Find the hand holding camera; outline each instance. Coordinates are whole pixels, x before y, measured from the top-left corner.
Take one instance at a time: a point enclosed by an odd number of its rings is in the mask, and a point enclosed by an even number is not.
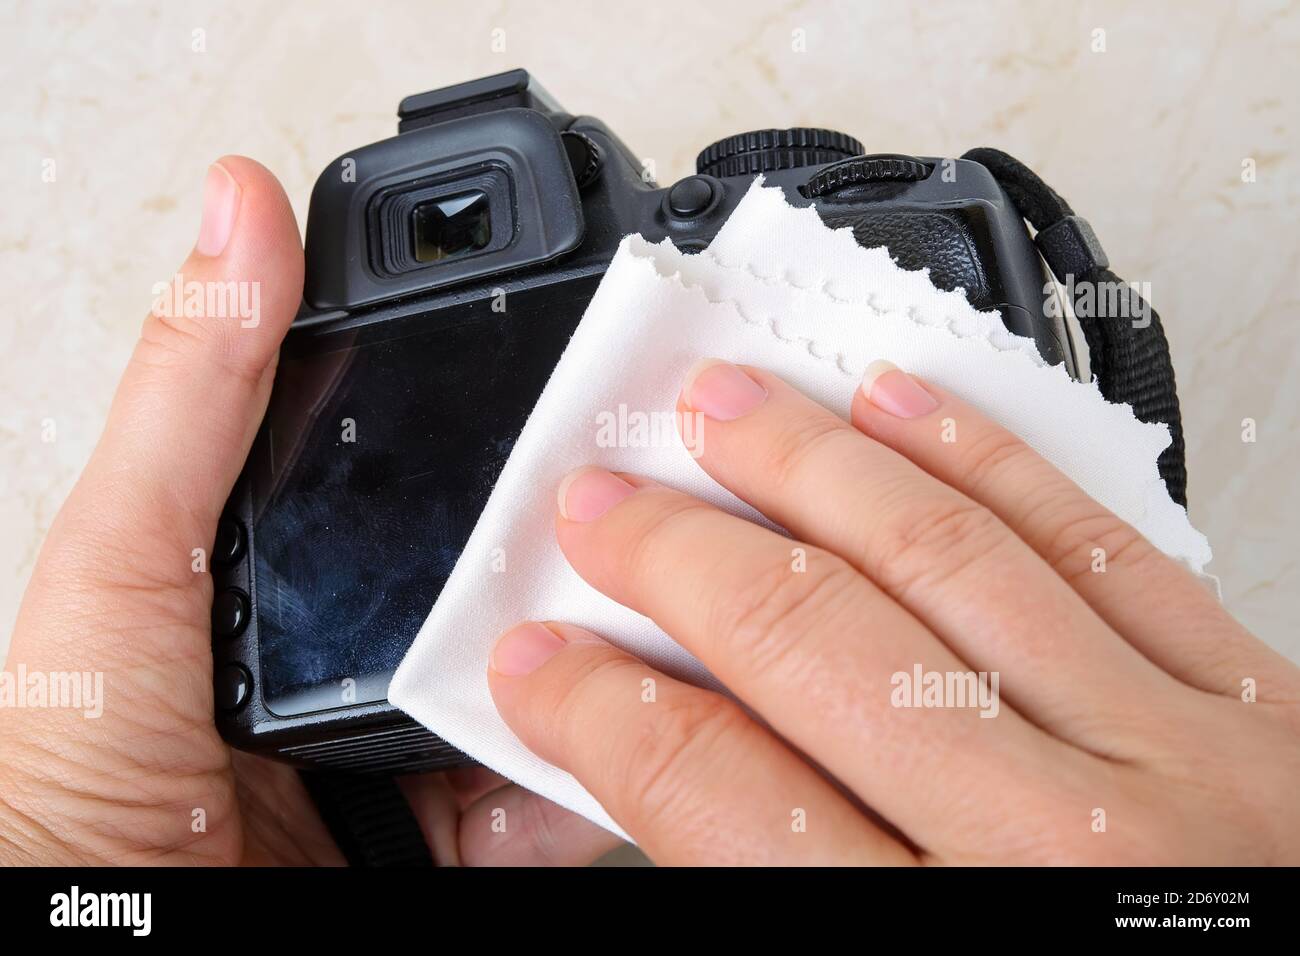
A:
[[[15,862],[339,863],[346,858],[293,765],[405,773],[401,787],[437,863],[586,863],[612,846],[610,834],[481,769],[386,704],[387,680],[449,572],[519,428],[624,232],[696,248],[707,242],[756,171],[865,243],[882,243],[968,293],[1073,371],[1069,333],[1041,309],[1042,266],[1014,205],[980,162],[949,184],[924,157],[858,157],[859,143],[829,131],[771,131],[726,138],[701,154],[701,173],[661,191],[600,121],[567,115],[524,75],[508,74],[406,100],[402,134],[331,163],[313,194],[305,266],[290,205],[270,172],[234,156],[209,170],[200,238],[180,274],[201,285],[256,284],[258,321],[164,306],[147,318],[97,450],[50,532],[23,603],[8,660],[31,674],[106,673],[103,715],[7,707],[0,715],[0,857]],[[771,576],[789,561],[790,541],[632,476],[582,470],[560,488],[556,534],[569,561],[593,586],[652,618],[709,665],[750,708],[655,674],[661,707],[637,706],[647,666],[564,622],[523,622],[498,643],[489,680],[502,716],[531,748],[575,776],[661,862],[990,862],[1089,862],[1296,862],[1300,672],[1238,626],[1197,582],[979,413],[897,370],[875,370],[845,424],[765,371],[708,363],[683,385],[681,408],[704,414],[708,434],[701,466],[808,546],[809,574]],[[973,700],[1001,710],[998,722],[956,707],[939,724],[898,718],[926,704],[934,676],[974,674]],[[968,456],[936,456],[917,430],[939,414],[961,419]],[[863,690],[892,680],[878,662],[903,643],[925,664],[899,682],[897,702]],[[1063,212],[1065,256],[1106,269],[1091,233]],[[1088,538],[1109,541],[1111,571],[1091,576],[1071,559]],[[985,664],[994,648],[1036,679],[994,689]],[[491,824],[501,809],[518,823],[503,834]],[[995,803],[1006,832],[984,826]]]
[[[283,337],[300,304],[303,262],[297,227],[284,191],[268,170],[246,158],[224,157],[208,171],[201,235],[180,273],[199,283],[256,282],[262,288],[260,323],[243,328],[237,319],[154,312],[147,319],[113,404],[103,438],[45,541],[13,634],[8,667],[31,675],[103,673],[103,715],[89,720],[80,710],[10,707],[0,710],[0,861],[33,864],[342,864],[345,860],[293,767],[233,751],[222,741],[212,720],[212,576],[195,567],[195,550],[210,556],[220,515],[266,407]],[[587,863],[613,846],[616,838],[479,768],[448,774],[425,774],[402,783],[437,863]],[[492,832],[491,812],[504,806],[517,823],[506,836]]]

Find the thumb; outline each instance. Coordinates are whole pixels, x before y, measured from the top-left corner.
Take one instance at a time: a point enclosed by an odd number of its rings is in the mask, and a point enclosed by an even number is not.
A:
[[[170,282],[155,285],[156,299],[114,400],[105,432],[88,471],[131,477],[123,492],[132,508],[154,508],[169,524],[197,532],[215,528],[215,522],[238,475],[266,407],[281,342],[302,300],[303,255],[293,211],[277,179],[259,163],[240,157],[226,157],[209,167],[205,184],[203,214],[198,239],[191,254]]]
[[[296,221],[284,191],[269,170],[249,159],[228,155],[210,167],[205,181],[202,219],[196,245],[174,278],[153,287],[157,296],[112,403],[105,430],[87,466],[52,527],[27,594],[48,585],[123,585],[157,590],[172,585],[191,593],[197,578],[191,567],[193,548],[211,548],[217,520],[246,457],[267,404],[280,344],[301,302],[304,263]]]

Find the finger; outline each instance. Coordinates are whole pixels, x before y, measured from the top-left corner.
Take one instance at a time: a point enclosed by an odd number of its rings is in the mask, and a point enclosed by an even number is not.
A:
[[[459,838],[461,857],[464,864],[472,866],[586,866],[625,842],[619,837],[602,827],[518,785],[509,784],[483,795],[466,809],[460,819]]]
[[[482,766],[473,766],[442,772],[411,774],[397,779],[420,825],[436,866],[585,866],[624,842],[607,830],[520,787]]]
[[[228,156],[209,168],[199,240],[177,275],[154,303],[113,404],[105,434],[88,470],[91,475],[131,473],[122,508],[134,523],[145,508],[153,508],[159,525],[179,526],[188,534],[205,536],[214,524],[239,473],[266,406],[281,342],[302,300],[303,257],[296,222],[284,191],[271,173],[250,159]],[[178,295],[177,278],[184,278]]]
[[[907,692],[916,675],[968,675],[973,686],[977,679],[968,666],[911,615],[840,558],[827,551],[795,542],[670,489],[596,469],[583,469],[567,478],[561,488],[563,509],[556,526],[561,547],[574,569],[597,589],[652,620],[693,654],[783,737],[812,758],[927,851],[960,843],[960,834],[994,827],[987,814],[1003,799],[1001,780],[1018,779],[1031,795],[1025,814],[1049,813],[1067,762],[1086,755],[1052,738],[998,701],[990,681],[983,694],[970,685],[968,707],[923,708]],[[933,787],[939,778],[962,781],[959,787]]]
[[[229,840],[232,830],[242,832],[243,851],[239,861],[241,866],[346,866],[347,861],[313,803],[310,793],[298,768],[253,754],[231,750],[230,757],[237,793],[232,814],[215,822],[209,814],[207,835],[185,849],[201,846],[204,841]],[[113,865],[124,865],[128,861],[116,860]]]
[[[303,257],[297,226],[287,198],[274,176],[254,160],[226,156],[207,171],[201,231],[193,251],[170,282],[161,285],[114,399],[105,431],[67,508],[77,515],[83,507],[94,508],[94,523],[108,533],[122,533],[138,540],[154,532],[164,539],[206,547],[265,410],[281,342],[302,300]],[[179,562],[188,571],[189,559]]]
[[[701,364],[683,389],[680,411],[701,413],[698,461],[712,477],[799,538],[843,556],[910,611],[976,671],[999,672],[1001,695],[1022,714],[1061,738],[1099,753],[1127,752],[1140,746],[1147,707],[1154,695],[1180,690],[1180,686],[1124,642],[1027,546],[992,513],[885,446],[868,439],[844,421],[768,372],[718,362]],[[1100,715],[1098,701],[1108,702]]]
[[[907,404],[894,393],[914,394],[911,377],[884,362],[870,387],[871,399],[863,389],[853,399],[852,420],[855,427],[991,510],[1032,548],[1118,633],[1151,661],[1184,682],[1206,690],[1240,696],[1243,677],[1273,674],[1288,680],[1291,672],[1283,658],[1247,632],[1183,566],[1167,557],[1135,529],[1095,501],[1023,441],[964,402],[927,383],[923,390],[933,397],[934,407],[923,415],[909,415]],[[958,441],[941,442],[935,421],[951,420]],[[1159,601],[1159,613],[1153,613],[1152,602]]]
[[[501,775],[482,765],[471,765],[442,772],[463,810],[484,795],[511,782]]]
[[[419,825],[436,866],[461,866],[459,838],[460,802],[446,776],[441,772],[400,775],[396,779]]]
[[[83,474],[52,527],[33,578],[28,600],[54,599],[70,587],[116,586],[152,596],[153,606],[161,609],[174,596],[185,608],[210,601],[208,576],[194,573],[194,548],[211,549],[218,517],[247,454],[267,402],[279,346],[302,298],[303,255],[293,214],[283,190],[269,171],[247,158],[225,157],[208,170],[199,240],[173,280],[158,285],[159,294],[116,393],[103,434]],[[78,629],[77,641],[91,638]]]
[[[730,864],[908,863],[913,855],[867,819],[827,781],[726,697],[669,678],[585,631],[569,625],[526,623],[504,634],[492,652],[488,682],[499,712],[522,741],[540,756],[573,774],[656,862],[664,864]]]

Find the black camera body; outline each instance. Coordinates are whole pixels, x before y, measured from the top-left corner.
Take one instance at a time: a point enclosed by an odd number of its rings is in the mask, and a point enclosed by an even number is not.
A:
[[[660,189],[641,162],[599,119],[567,115],[522,69],[407,98],[399,108],[399,135],[340,157],[323,172],[313,190],[307,226],[304,305],[285,341],[269,408],[213,546],[213,653],[218,727],[232,745],[307,767],[401,773],[454,766],[468,759],[386,702],[388,681],[439,594],[533,405],[624,235],[635,232],[691,251],[705,248],[760,172],[795,205],[812,206],[830,227],[849,227],[863,246],[885,245],[905,269],[927,268],[939,288],[963,288],[977,309],[998,309],[1010,331],[1034,338],[1045,359],[1076,372],[1072,344],[1060,310],[1043,308],[1049,279],[1020,213],[984,165],[971,161],[864,154],[848,135],[820,129],[772,130],[727,137],[700,153],[697,174]]]

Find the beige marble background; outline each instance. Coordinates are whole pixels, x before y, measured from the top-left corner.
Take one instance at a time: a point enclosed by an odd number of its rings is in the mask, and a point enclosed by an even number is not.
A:
[[[1300,9],[1287,3],[889,3],[740,0],[573,3],[199,2],[86,3],[0,3],[0,281],[5,307],[0,332],[0,644],[2,651],[43,534],[89,454],[156,281],[166,280],[194,241],[205,166],[226,151],[255,156],[281,176],[302,222],[311,185],[323,164],[351,148],[395,133],[394,108],[403,95],[518,66],[529,68],[570,111],[598,114],[657,167],[661,183],[691,172],[696,150],[723,134],[759,127],[818,124],[853,132],[872,150],[954,155],[976,145],[999,145],[1028,162],[1093,222],[1121,276],[1149,283],[1172,342],[1186,422],[1192,519],[1211,537],[1228,607],[1261,636],[1300,660],[1297,475],[1300,471],[1300,301],[1295,282],[1299,264]],[[1258,442],[1242,443],[1241,422],[1257,421]],[[1255,160],[1256,182],[1241,181],[1246,158]],[[41,441],[44,421],[55,422],[55,441]],[[1092,51],[1096,30],[1104,30],[1105,52]],[[42,181],[46,160],[54,160],[55,182]],[[803,31],[805,53],[792,49],[795,31]]]

